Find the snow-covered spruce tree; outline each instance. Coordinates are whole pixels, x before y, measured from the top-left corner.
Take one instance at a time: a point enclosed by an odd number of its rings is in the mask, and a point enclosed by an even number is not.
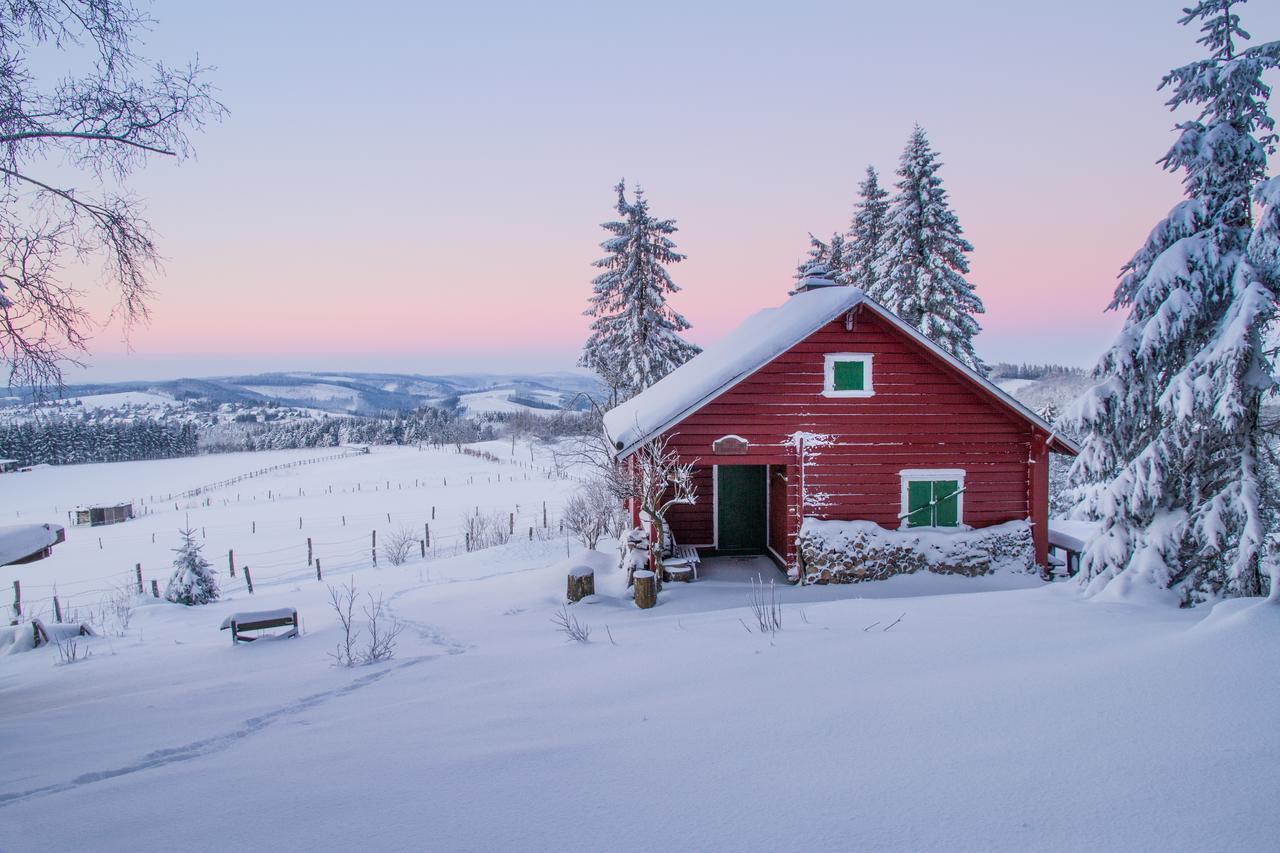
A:
[[[1099,383],[1077,402],[1069,416],[1086,440],[1070,473],[1076,515],[1100,520],[1103,530],[1082,556],[1082,578],[1091,592],[1119,579],[1148,581],[1177,592],[1184,606],[1220,596],[1249,596],[1261,593],[1260,558],[1275,515],[1262,504],[1268,490],[1259,475],[1261,397],[1274,389],[1273,364],[1262,340],[1274,316],[1278,238],[1276,206],[1280,193],[1274,182],[1261,185],[1275,140],[1263,74],[1280,66],[1280,41],[1240,51],[1237,43],[1248,38],[1227,0],[1205,0],[1185,11],[1181,24],[1199,24],[1209,57],[1170,71],[1160,85],[1171,89],[1169,108],[1193,107],[1198,117],[1178,124],[1179,137],[1161,162],[1168,171],[1183,171],[1186,200],[1175,206],[1122,271],[1110,308],[1130,310],[1121,334],[1096,367]],[[1249,200],[1253,190],[1266,208],[1255,229]]]
[[[671,278],[666,266],[683,260],[669,236],[678,230],[674,220],[653,217],[641,189],[636,188],[633,201],[627,201],[623,180],[616,185],[618,220],[602,223],[602,227],[612,235],[600,245],[608,254],[593,264],[605,271],[592,280],[594,291],[586,315],[594,319],[578,365],[595,370],[610,391],[610,407],[652,385],[699,352],[700,348],[682,339],[680,333],[691,328],[687,320],[667,303],[667,296],[680,290]]]
[[[966,254],[974,249],[962,236],[962,231],[937,172],[941,165],[920,126],[916,126],[901,156],[896,193],[889,212],[881,259],[877,269],[879,299],[885,306],[963,362],[985,374],[985,367],[973,349],[973,339],[981,329],[974,316],[984,312],[983,303],[964,276],[970,272]]]
[[[183,540],[182,545],[175,550],[174,571],[166,587],[165,598],[169,601],[186,605],[201,605],[216,601],[219,597],[219,590],[209,562],[202,556],[202,546],[195,541],[194,531],[190,528],[179,531]]]
[[[877,172],[874,167],[868,165],[865,178],[859,185],[859,195],[846,245],[846,276],[848,283],[863,290],[870,297],[879,301],[882,296],[877,268],[884,248],[883,243],[890,205],[888,192],[880,186]]]

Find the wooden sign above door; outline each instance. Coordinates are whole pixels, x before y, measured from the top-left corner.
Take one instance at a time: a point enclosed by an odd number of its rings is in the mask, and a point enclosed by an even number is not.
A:
[[[712,449],[714,454],[719,455],[744,455],[748,453],[749,447],[749,442],[740,436],[736,435],[727,435],[718,439],[712,443]]]

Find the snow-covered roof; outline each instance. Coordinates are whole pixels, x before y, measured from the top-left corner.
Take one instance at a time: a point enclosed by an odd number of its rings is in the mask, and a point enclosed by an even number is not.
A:
[[[50,524],[22,524],[24,525],[0,526],[0,566],[32,556],[57,543],[64,530],[60,525]]]
[[[1053,427],[1021,403],[856,288],[838,285],[799,292],[780,305],[760,311],[749,317],[732,332],[640,394],[610,410],[604,417],[605,433],[620,459],[671,427],[843,313],[862,305],[953,367],[1010,410],[1051,435],[1053,449],[1077,454],[1075,442],[1054,433]]]

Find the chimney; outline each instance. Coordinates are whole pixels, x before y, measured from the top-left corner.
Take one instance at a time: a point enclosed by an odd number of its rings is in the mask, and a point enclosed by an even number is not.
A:
[[[788,295],[794,295],[824,288],[842,286],[837,282],[824,278],[813,276],[809,276],[800,280],[793,291]]]

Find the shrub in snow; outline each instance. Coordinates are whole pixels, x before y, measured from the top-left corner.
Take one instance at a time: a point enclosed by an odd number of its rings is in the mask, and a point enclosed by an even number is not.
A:
[[[940,574],[983,575],[1000,570],[1033,571],[1035,567],[1031,526],[1025,521],[1015,521],[977,530],[944,531],[933,529],[887,530],[870,521],[836,521],[805,518],[799,536],[799,548],[805,583],[824,581],[844,583],[883,579],[894,575],[928,571]]]
[[[589,625],[579,622],[574,615],[570,614],[566,606],[562,606],[561,610],[552,616],[551,621],[561,633],[565,634],[568,640],[581,643],[588,643],[591,630]]]
[[[388,610],[381,596],[376,599],[366,592],[367,604],[363,607],[366,623],[362,634],[368,639],[363,645],[358,643],[363,631],[355,623],[354,605],[359,595],[353,582],[338,587],[328,586],[330,602],[339,619],[342,637],[331,657],[337,666],[351,667],[361,664],[366,665],[393,659],[398,637],[405,627]]]
[[[191,606],[206,604],[215,601],[219,598],[218,586],[209,562],[202,556],[202,546],[195,541],[193,530],[188,528],[179,532],[183,539],[182,545],[175,551],[177,555],[174,561],[175,570],[166,587],[165,598],[169,601]]]
[[[402,526],[388,533],[384,540],[382,549],[385,560],[392,566],[399,566],[404,564],[420,546],[415,527]]]
[[[471,551],[507,544],[511,538],[511,522],[507,514],[497,511],[485,514],[476,513],[464,519],[464,539]]]

